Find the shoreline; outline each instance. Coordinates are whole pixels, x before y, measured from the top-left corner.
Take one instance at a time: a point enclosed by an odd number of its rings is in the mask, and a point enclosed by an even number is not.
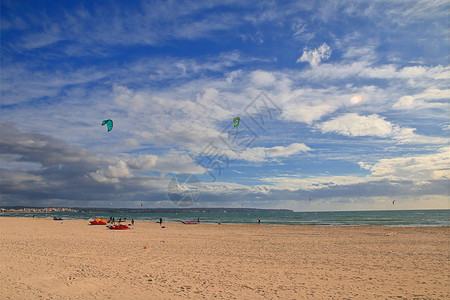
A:
[[[226,226],[231,226],[240,227],[244,226],[269,227],[318,227],[325,228],[342,227],[359,228],[357,227],[366,228],[416,228],[445,228],[450,229],[450,225],[384,225],[362,224],[354,224],[356,225],[348,224],[270,224],[261,222],[260,224],[256,223],[222,223],[202,222],[194,224],[184,224],[180,221],[163,221],[162,226],[166,224],[190,227],[195,227],[204,225],[217,227]],[[72,222],[70,221],[82,222],[90,227],[105,227],[110,224],[102,225],[91,225],[89,222],[94,220],[94,218],[86,219],[69,219],[55,220],[51,217],[21,217],[1,216],[0,214],[0,219],[15,219],[38,220],[48,220],[56,223],[59,222]],[[153,221],[145,220],[134,220],[134,224],[160,224],[158,220]],[[131,225],[131,219],[126,221],[121,221],[121,224]],[[117,220],[115,224],[119,224]]]
[[[334,226],[302,226],[246,224],[225,226],[201,223],[191,227],[180,223],[163,223],[166,227],[162,228],[156,222],[136,221],[134,229],[121,231],[110,230],[103,226],[89,226],[86,220],[68,220],[56,221],[50,218],[2,217],[0,223],[3,231],[0,237],[0,256],[2,260],[0,271],[0,293],[4,299],[32,299],[37,298],[92,299],[100,297],[119,299],[132,295],[136,299],[231,299],[262,299],[266,298],[289,299],[357,298],[362,299],[395,298],[441,299],[450,298],[450,232],[447,227]]]
[[[383,225],[375,224],[330,224],[326,223],[322,224],[314,223],[300,223],[294,224],[294,222],[288,222],[268,223],[263,221],[259,224],[256,222],[249,223],[229,222],[214,222],[202,221],[197,224],[183,224],[186,225],[200,225],[204,224],[215,225],[246,225],[269,226],[310,226],[333,227],[356,227],[360,226],[367,227],[411,227],[445,227],[450,228],[450,225],[430,224],[411,224],[413,225],[405,224],[396,225],[394,224],[381,224]],[[0,218],[14,218],[37,219],[44,219],[53,220],[53,216],[39,216],[39,213],[35,216],[11,216],[0,213]],[[90,218],[63,218],[63,221],[68,221],[72,220],[77,221],[83,221],[88,222],[95,219],[95,216]],[[134,221],[137,223],[160,223],[156,217],[154,220],[145,220],[135,219]],[[171,220],[167,221],[163,220],[163,224],[182,224],[182,220],[176,221]],[[126,221],[122,221],[122,223],[131,223],[131,217]]]

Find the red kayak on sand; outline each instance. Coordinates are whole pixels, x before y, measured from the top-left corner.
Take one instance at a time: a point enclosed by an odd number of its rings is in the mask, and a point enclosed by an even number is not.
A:
[[[124,225],[120,224],[121,225],[117,225],[107,226],[107,227],[112,230],[125,230],[132,229],[128,226]]]
[[[197,222],[187,221],[188,222],[182,221],[180,221],[184,224],[189,224],[187,225],[192,224],[199,224]]]

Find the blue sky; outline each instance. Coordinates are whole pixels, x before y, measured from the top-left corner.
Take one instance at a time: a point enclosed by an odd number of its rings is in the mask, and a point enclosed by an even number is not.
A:
[[[127,207],[176,207],[167,194],[171,179],[180,174],[193,174],[201,183],[201,196],[194,205],[204,207],[236,207],[289,208],[298,211],[388,209],[418,209],[449,208],[449,162],[450,158],[448,1],[257,1],[132,1],[5,1],[1,1],[1,205]],[[105,118],[114,120],[114,129],[109,133],[101,123]],[[193,188],[180,182],[177,189],[189,192]],[[241,124],[234,129],[232,122],[239,115]]]

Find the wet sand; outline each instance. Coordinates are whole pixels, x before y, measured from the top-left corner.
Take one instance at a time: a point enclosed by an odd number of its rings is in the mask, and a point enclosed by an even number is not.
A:
[[[450,227],[386,227],[354,226],[348,227],[308,226],[224,225],[209,224],[189,225],[166,223],[163,229],[156,223],[136,222],[134,230],[122,231],[109,230],[104,226],[89,226],[88,221],[76,220],[55,221],[50,219],[0,217],[0,299],[188,299],[264,299],[450,299]]]

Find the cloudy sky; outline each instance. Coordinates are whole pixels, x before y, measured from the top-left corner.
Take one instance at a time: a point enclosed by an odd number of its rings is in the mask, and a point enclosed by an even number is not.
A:
[[[177,207],[167,196],[174,178],[195,178],[200,185],[180,180],[176,188],[181,192],[202,192],[192,205],[203,207],[234,207],[289,208],[297,211],[449,208],[450,124],[448,0],[401,1],[216,1],[3,1],[1,8],[1,205],[128,207]],[[101,124],[104,119],[113,119],[115,128],[109,132]],[[240,125],[233,127],[234,117],[240,117]]]

